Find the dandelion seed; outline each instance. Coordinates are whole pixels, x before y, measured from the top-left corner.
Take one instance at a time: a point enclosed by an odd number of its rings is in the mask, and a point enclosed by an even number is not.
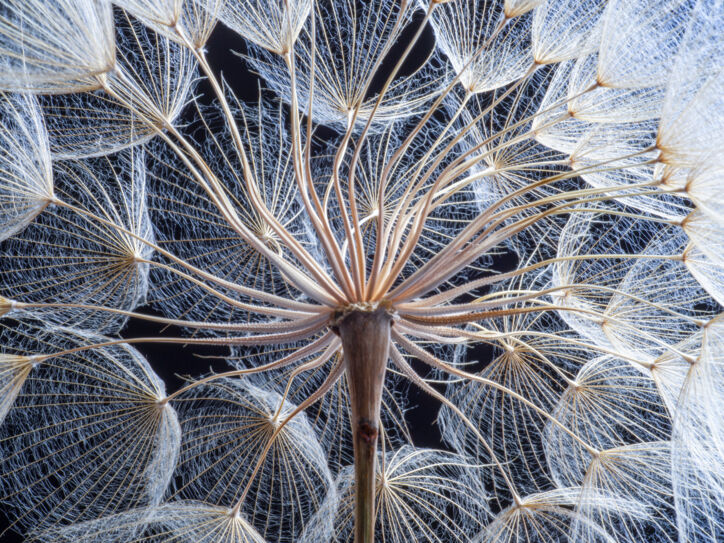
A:
[[[110,3],[96,0],[63,0],[56,2],[10,0],[2,7],[2,19],[0,23],[0,86],[6,90],[63,93],[95,88],[99,86],[97,80],[114,67],[115,53],[113,34],[113,21]]]

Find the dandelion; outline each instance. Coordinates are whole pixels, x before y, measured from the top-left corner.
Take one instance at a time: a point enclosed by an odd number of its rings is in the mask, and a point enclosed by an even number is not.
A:
[[[722,199],[724,113],[724,6],[721,0],[371,0],[163,0],[12,0],[0,7],[0,496],[11,529],[31,542],[74,543],[511,542],[629,543],[633,541],[713,543],[724,538],[724,316],[724,203]],[[238,35],[241,59],[261,80],[257,100],[244,100],[211,65],[206,44],[218,22]],[[227,365],[174,383],[159,376],[181,372],[173,359],[156,359],[144,349],[161,344],[216,347]],[[409,421],[411,388],[436,401],[441,450],[420,446]],[[128,324],[150,323],[164,329],[156,335],[135,337]]]

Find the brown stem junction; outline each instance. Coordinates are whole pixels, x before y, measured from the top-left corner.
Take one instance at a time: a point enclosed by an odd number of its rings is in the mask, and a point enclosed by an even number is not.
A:
[[[381,305],[356,304],[339,313],[333,327],[342,340],[344,362],[349,386],[354,452],[355,476],[355,543],[374,543],[375,512],[376,459],[381,402],[390,344],[392,315],[388,308]]]

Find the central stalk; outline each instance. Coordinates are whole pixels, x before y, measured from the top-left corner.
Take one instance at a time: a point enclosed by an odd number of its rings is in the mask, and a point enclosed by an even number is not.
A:
[[[375,513],[376,459],[381,402],[390,344],[390,331],[392,317],[386,308],[378,307],[367,310],[355,308],[344,312],[336,321],[336,330],[342,340],[344,360],[350,394],[355,472],[355,543],[374,543]]]

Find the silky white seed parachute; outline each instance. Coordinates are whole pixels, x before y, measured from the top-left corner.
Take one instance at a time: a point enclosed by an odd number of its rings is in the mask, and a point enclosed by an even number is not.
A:
[[[40,98],[52,153],[55,159],[77,159],[111,154],[149,140],[163,130],[178,124],[181,112],[190,98],[197,80],[196,61],[188,49],[166,37],[153,32],[126,14],[115,17],[116,59],[114,68],[102,82],[102,87],[88,92],[46,96]]]
[[[177,473],[181,482],[174,494],[187,498],[194,497],[208,503],[237,508],[268,542],[292,542],[318,509],[333,485],[324,452],[318,443],[312,427],[303,416],[296,417],[284,426],[280,426],[296,406],[276,393],[263,390],[238,380],[219,380],[210,385],[196,388],[173,401],[179,411],[183,436]]]
[[[2,344],[15,344],[14,352],[30,359],[31,365],[23,370],[24,382],[12,408],[8,411],[0,431],[1,469],[3,473],[0,491],[3,501],[12,507],[13,523],[35,531],[85,520],[135,507],[160,504],[174,469],[180,445],[180,429],[173,408],[159,402],[165,397],[163,384],[140,353],[130,346],[117,344],[103,337],[79,330],[57,328],[47,329],[39,322],[23,321],[2,327]],[[106,342],[108,346],[86,349],[82,347]]]
[[[88,310],[87,305],[104,306],[123,311],[132,310],[144,302],[148,288],[149,261],[152,256],[154,236],[147,209],[145,179],[145,155],[142,149],[134,149],[115,156],[82,161],[56,162],[54,167],[56,204],[46,210],[20,234],[10,239],[3,249],[4,262],[0,277],[0,289],[8,298],[27,303],[53,302],[61,305],[50,308],[37,307],[37,316],[52,323],[75,326],[96,331],[117,332],[127,320],[125,314]]]
[[[22,95],[4,94],[0,112],[0,241],[5,239],[22,230],[50,203],[54,196],[52,166],[47,131],[35,98],[31,95]]]
[[[110,3],[96,0],[60,0],[56,2],[47,2],[40,0],[8,0],[2,7],[0,23],[0,85],[3,89],[18,92],[30,91],[35,92],[66,93],[100,87],[97,81],[115,66],[112,11]]]

